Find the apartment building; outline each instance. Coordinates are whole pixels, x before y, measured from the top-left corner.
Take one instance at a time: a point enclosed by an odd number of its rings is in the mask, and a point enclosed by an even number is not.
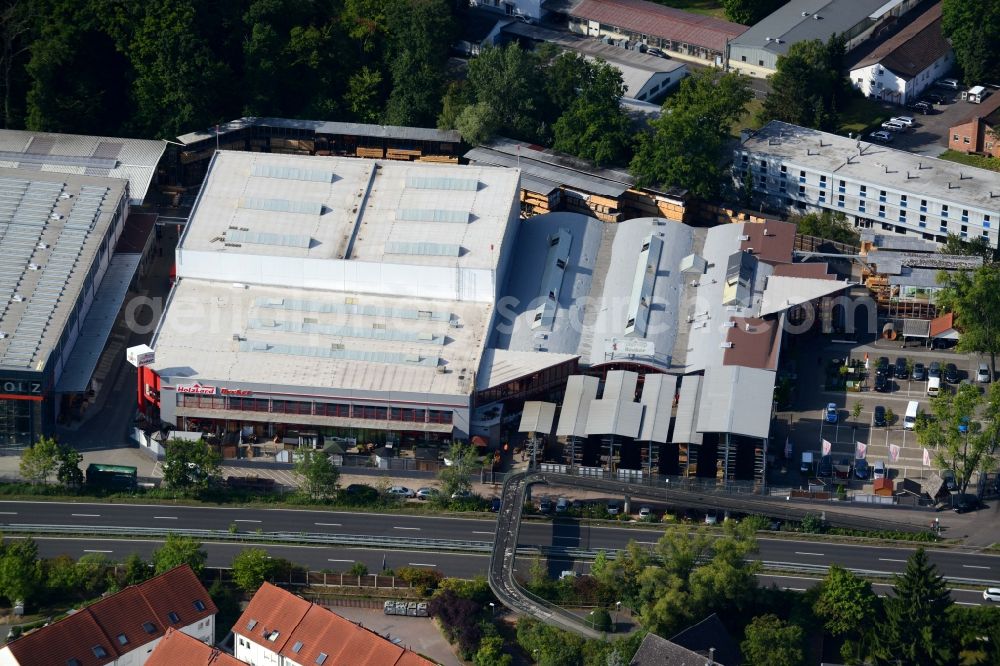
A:
[[[745,132],[734,155],[733,176],[738,187],[750,173],[754,195],[766,205],[798,213],[825,210],[842,213],[858,228],[942,242],[952,233],[963,238],[984,237],[993,248],[998,245],[997,227],[1000,216],[1000,173],[918,155],[859,139],[853,139],[773,120],[756,132]]]

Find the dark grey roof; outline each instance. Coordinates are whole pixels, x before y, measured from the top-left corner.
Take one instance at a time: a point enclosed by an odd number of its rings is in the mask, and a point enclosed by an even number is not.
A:
[[[673,637],[671,642],[704,656],[709,654],[710,649],[714,649],[714,659],[716,663],[728,666],[738,666],[741,662],[741,656],[736,642],[732,637],[718,616],[714,613],[702,621],[684,630]]]
[[[777,54],[785,54],[792,43],[817,39],[825,41],[832,35],[846,32],[887,4],[885,0],[791,0],[729,43],[733,46],[744,46],[758,48]]]
[[[217,131],[221,137],[230,132],[256,126],[278,128],[311,130],[318,134],[359,136],[420,141],[434,141],[456,143],[461,142],[461,135],[455,130],[440,130],[429,128],[382,125],[264,117],[244,117],[220,125],[216,128],[192,132],[178,137],[178,141],[186,145],[207,139],[214,139]]]
[[[705,666],[707,661],[705,657],[654,634],[648,633],[644,638],[630,663],[630,666]]]

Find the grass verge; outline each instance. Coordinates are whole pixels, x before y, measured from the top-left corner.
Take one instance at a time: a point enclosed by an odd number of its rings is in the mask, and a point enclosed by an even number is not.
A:
[[[972,155],[949,149],[939,156],[942,159],[973,167],[996,171],[1000,171],[1000,159],[977,155]]]
[[[652,0],[658,4],[693,13],[717,18],[726,20],[725,12],[722,4],[719,0]]]

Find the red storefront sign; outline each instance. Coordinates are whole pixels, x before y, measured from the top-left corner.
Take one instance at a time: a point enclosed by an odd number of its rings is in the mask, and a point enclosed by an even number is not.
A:
[[[215,386],[210,386],[202,385],[196,382],[196,383],[188,385],[183,385],[179,384],[174,387],[177,393],[204,395],[215,395],[217,390]]]
[[[249,396],[253,394],[253,392],[249,390],[226,388],[221,388],[219,392],[223,395],[234,396]]]

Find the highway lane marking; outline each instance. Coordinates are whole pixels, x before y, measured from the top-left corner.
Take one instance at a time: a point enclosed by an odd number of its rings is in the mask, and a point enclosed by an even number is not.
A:
[[[806,588],[785,587],[781,589],[792,591],[802,592],[806,591]]]
[[[321,526],[327,526],[340,527],[343,526],[339,523],[330,523],[318,522],[314,525]]]
[[[0,512],[0,515],[18,515],[18,513],[16,512],[10,512],[2,511],[4,512]]]
[[[263,522],[261,520],[249,519],[234,519],[233,522],[240,523],[259,523]]]
[[[905,563],[908,561],[903,559],[883,558],[878,558],[879,561],[893,562],[900,563]]]
[[[495,535],[495,532],[485,531],[472,531],[473,534],[490,535],[492,536]]]
[[[578,540],[581,538],[578,536],[569,536],[555,535],[551,537],[553,538],[551,539],[569,539]]]
[[[821,556],[819,557],[825,556],[823,553],[807,552],[795,551],[796,556],[797,555],[816,556]]]
[[[958,605],[977,606],[981,605],[981,604],[973,602],[954,601],[954,603]]]
[[[393,529],[401,530],[420,531],[421,529],[422,528],[416,527],[406,527],[394,526]]]
[[[111,553],[114,551],[110,550],[104,550],[88,549],[84,549],[83,552],[90,553]]]
[[[163,519],[176,520],[179,518],[175,516],[153,516],[154,519]]]
[[[410,566],[433,567],[437,567],[437,565],[432,563],[416,563],[412,562],[407,564]]]
[[[329,562],[347,563],[351,563],[355,562],[355,560],[349,559],[328,559]]]
[[[90,514],[74,513],[70,516],[77,517],[100,517],[100,514]]]
[[[961,565],[964,567],[962,568],[979,569],[988,570],[991,568],[987,566],[973,565],[964,564],[966,565]]]

